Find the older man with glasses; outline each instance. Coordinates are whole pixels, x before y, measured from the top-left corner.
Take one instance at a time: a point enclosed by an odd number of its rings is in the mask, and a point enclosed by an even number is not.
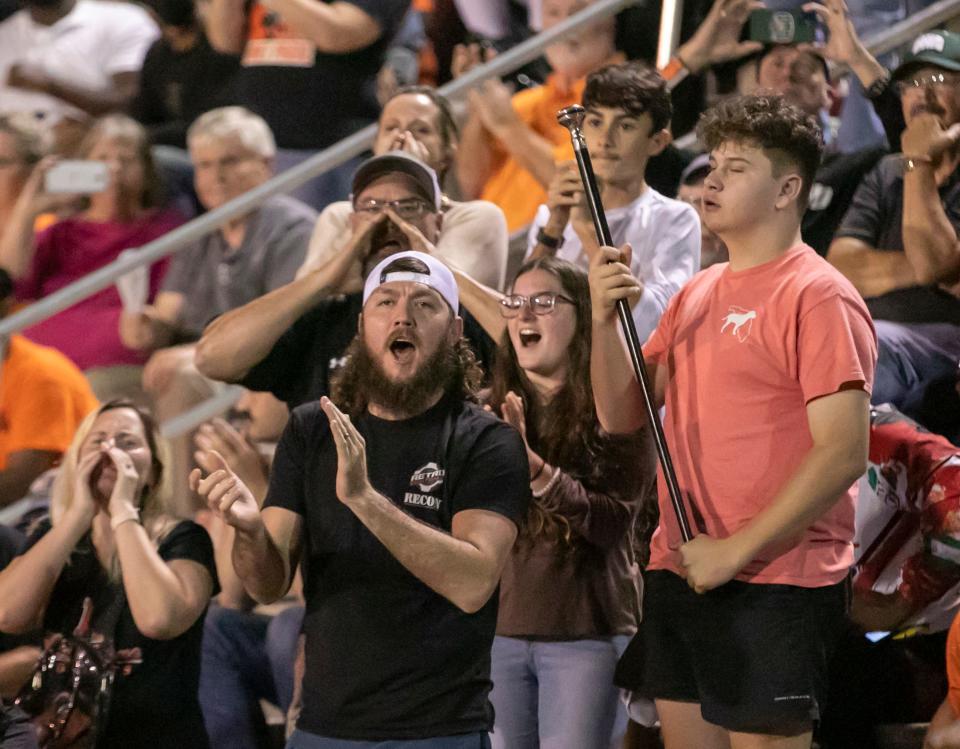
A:
[[[872,399],[874,403],[890,402],[928,428],[956,437],[960,421],[960,406],[953,386],[960,357],[960,243],[960,148],[960,35],[945,31],[932,31],[919,37],[892,76],[907,126],[901,137],[901,153],[884,158],[861,184],[826,256],[859,290],[875,320],[879,343],[879,361]]]
[[[195,344],[208,321],[291,281],[304,258],[317,214],[310,206],[282,194],[268,199],[254,211],[228,222],[175,255],[153,304],[146,306],[145,268],[118,280],[117,286],[125,307],[120,320],[120,337],[129,348],[153,352],[143,371],[143,389],[153,398],[156,415],[164,421],[215,395],[219,386],[200,376],[194,365]],[[271,129],[261,117],[241,107],[225,107],[205,113],[192,124],[186,135],[193,168],[196,192],[205,209],[212,211],[271,178],[276,147]],[[171,474],[186,497],[186,479],[191,463],[192,448],[189,435],[174,440]]]

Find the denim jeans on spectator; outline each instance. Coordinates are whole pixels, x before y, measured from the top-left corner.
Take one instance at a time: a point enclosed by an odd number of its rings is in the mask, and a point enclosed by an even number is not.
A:
[[[323,737],[296,729],[289,739],[285,749],[489,749],[490,744],[486,733],[477,733],[417,740],[353,741]]]
[[[302,607],[291,607],[272,617],[211,605],[205,620],[199,697],[212,749],[259,749],[258,737],[262,730],[262,721],[258,720],[261,698],[273,703],[286,713],[293,691],[293,667],[303,615]]]
[[[621,739],[626,727],[626,714],[612,680],[616,664],[630,638],[625,635],[608,638],[565,641],[539,641],[502,637],[495,637],[492,653],[492,679],[495,684],[490,697],[495,710],[495,727],[491,736],[493,749],[605,749]]]
[[[888,402],[927,428],[935,428],[940,420],[938,412],[948,406],[943,394],[950,398],[960,365],[960,327],[945,323],[917,324],[903,324],[875,320],[879,346],[877,371],[871,400],[874,404]]]
[[[334,169],[312,179],[289,193],[293,197],[309,205],[318,211],[322,211],[329,203],[348,199],[350,195],[353,175],[367,156],[359,156],[351,159]],[[315,155],[319,151],[286,149],[278,149],[275,158],[275,170],[277,174],[284,172]]]

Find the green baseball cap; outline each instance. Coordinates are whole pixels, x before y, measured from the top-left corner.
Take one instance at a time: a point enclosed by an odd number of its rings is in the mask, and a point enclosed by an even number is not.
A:
[[[904,56],[902,62],[893,73],[893,80],[901,79],[920,67],[932,66],[955,72],[960,71],[960,34],[953,33],[945,30],[934,30],[921,35],[912,43],[910,51]]]

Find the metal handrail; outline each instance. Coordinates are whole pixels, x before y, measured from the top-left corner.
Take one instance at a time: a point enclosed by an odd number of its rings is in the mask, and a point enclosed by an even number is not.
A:
[[[376,125],[370,125],[218,208],[198,217],[140,248],[132,248],[110,263],[0,321],[0,337],[6,336],[43,320],[106,288],[124,274],[179,251],[228,222],[249,213],[269,197],[292,190],[318,175],[334,168],[366,150],[372,143],[376,133]],[[486,79],[508,73],[537,58],[546,46],[596,21],[613,15],[642,0],[599,0],[583,10],[479,66],[440,88],[438,92],[450,98],[456,98]]]

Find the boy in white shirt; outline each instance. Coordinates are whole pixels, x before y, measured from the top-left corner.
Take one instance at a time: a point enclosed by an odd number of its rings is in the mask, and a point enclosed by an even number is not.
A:
[[[665,197],[646,184],[644,174],[648,160],[662,151],[672,139],[669,129],[672,107],[665,81],[657,71],[638,61],[606,66],[588,76],[582,102],[587,111],[582,125],[614,245],[629,243],[633,248],[632,272],[641,280],[644,290],[632,313],[642,342],[654,330],[670,298],[699,270],[701,224],[695,210],[689,205]],[[576,162],[560,164],[548,192],[548,203],[540,206],[529,233],[527,257],[553,254],[587,269],[598,244]]]

